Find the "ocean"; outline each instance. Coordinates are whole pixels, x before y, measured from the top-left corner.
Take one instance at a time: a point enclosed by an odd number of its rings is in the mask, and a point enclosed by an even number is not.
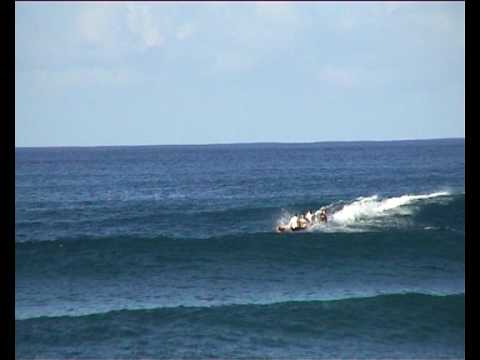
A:
[[[23,148],[15,149],[15,352],[18,359],[372,359],[454,359],[465,358],[465,139],[412,141],[166,146]],[[275,228],[295,213],[326,207],[329,221],[302,232],[276,233]]]

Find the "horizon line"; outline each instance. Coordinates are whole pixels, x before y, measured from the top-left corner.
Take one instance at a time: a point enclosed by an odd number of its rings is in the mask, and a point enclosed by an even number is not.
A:
[[[217,146],[260,145],[310,145],[317,144],[340,143],[370,143],[393,142],[431,141],[437,140],[465,140],[465,136],[461,137],[450,137],[432,138],[410,139],[371,140],[332,140],[310,141],[289,142],[279,141],[265,141],[243,142],[208,143],[186,144],[131,144],[127,145],[123,144],[115,145],[57,145],[15,146],[15,149],[36,148],[94,148],[117,147],[150,147],[169,146],[173,147],[190,146]]]

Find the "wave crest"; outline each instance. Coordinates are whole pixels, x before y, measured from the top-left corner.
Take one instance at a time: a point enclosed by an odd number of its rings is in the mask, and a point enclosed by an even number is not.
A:
[[[407,225],[408,221],[408,216],[413,214],[416,208],[411,206],[416,204],[420,201],[447,197],[452,194],[446,191],[418,195],[412,194],[407,194],[395,197],[382,198],[378,195],[374,195],[365,197],[358,197],[354,201],[348,202],[343,201],[335,202],[325,206],[328,214],[329,223],[317,223],[310,227],[308,231],[337,232],[361,232],[366,231],[373,226],[378,226],[382,227]],[[288,223],[291,216],[289,212],[283,212],[281,216],[277,221],[277,225]]]
[[[403,196],[380,199],[378,195],[371,196],[369,197],[359,198],[355,201],[345,206],[340,210],[332,214],[331,219],[333,222],[340,223],[351,223],[360,219],[373,218],[391,215],[407,215],[411,214],[411,209],[405,208],[406,205],[410,205],[416,201],[451,195],[447,192],[438,192],[424,195],[401,195]]]

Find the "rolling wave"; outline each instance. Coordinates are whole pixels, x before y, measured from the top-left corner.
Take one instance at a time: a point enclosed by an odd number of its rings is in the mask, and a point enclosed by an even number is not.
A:
[[[358,198],[356,201],[346,205],[341,209],[332,214],[331,221],[338,223],[351,223],[359,220],[359,219],[380,217],[395,214],[411,214],[411,209],[405,207],[420,200],[431,199],[451,195],[447,192],[438,192],[424,195],[403,195],[399,197],[393,197],[384,199],[380,199],[378,195],[367,197]]]
[[[395,197],[383,198],[377,195],[365,197],[360,197],[351,202],[339,201],[323,206],[327,210],[329,222],[325,223],[317,223],[308,229],[308,231],[336,232],[358,232],[371,231],[375,229],[386,230],[393,227],[400,228],[411,228],[415,226],[415,215],[421,211],[423,207],[435,204],[441,206],[464,197],[464,194],[454,194],[444,191],[418,195],[407,194]],[[292,214],[285,211],[277,221],[277,225],[289,223],[288,222]]]
[[[179,309],[202,309],[209,310],[222,308],[223,309],[239,307],[262,307],[266,308],[280,306],[284,304],[321,303],[327,304],[332,303],[354,301],[364,301],[369,299],[382,298],[389,298],[405,296],[424,296],[437,297],[464,296],[464,292],[446,291],[418,291],[414,292],[406,290],[402,291],[389,291],[386,290],[372,293],[366,291],[356,294],[352,292],[340,294],[333,294],[326,296],[311,297],[311,296],[303,298],[299,296],[293,298],[245,301],[218,303],[175,304],[152,304],[140,306],[125,306],[104,308],[100,306],[95,310],[59,312],[37,315],[22,315],[14,317],[16,321],[30,320],[50,318],[74,318],[90,316],[101,316],[114,313],[150,311],[175,311]]]
[[[376,252],[380,255],[379,250],[384,248],[407,249],[413,249],[420,254],[425,251],[433,255],[443,254],[448,257],[458,253],[452,249],[463,250],[464,237],[462,233],[449,231],[445,229],[430,229],[428,238],[424,236],[424,227],[420,229],[346,234],[341,232],[320,234],[313,232],[309,232],[294,234],[279,234],[268,232],[245,234],[236,234],[203,238],[179,238],[153,235],[149,237],[133,235],[94,237],[85,236],[72,238],[63,238],[50,241],[29,241],[16,243],[16,259],[20,265],[23,261],[27,263],[33,263],[45,256],[56,256],[58,260],[67,255],[77,257],[99,253],[111,253],[117,257],[130,256],[134,253],[147,255],[152,253],[164,254],[182,252],[188,253],[220,255],[228,256],[231,251],[262,255],[283,255],[287,256],[293,252],[299,257],[301,253],[307,257],[313,252],[317,252],[324,257],[340,256],[345,257],[357,256],[361,253]]]
[[[15,254],[16,292],[17,296],[16,317],[21,318],[46,314],[89,313],[99,309],[140,308],[156,306],[201,305],[215,305],[231,303],[268,303],[274,301],[318,300],[403,292],[418,292],[443,295],[464,291],[465,251],[463,234],[431,229],[426,237],[425,230],[413,231],[366,233],[328,233],[282,234],[268,233],[227,236],[205,239],[184,239],[160,237],[146,238],[131,236],[81,239],[61,241],[17,243]]]
[[[123,310],[75,317],[65,316],[51,318],[45,317],[16,321],[16,331],[17,357],[48,356],[48,349],[54,346],[57,356],[68,357],[87,357],[92,354],[103,354],[107,357],[138,357],[138,341],[148,341],[147,352],[140,353],[141,357],[180,358],[231,357],[237,357],[243,347],[251,349],[249,357],[269,354],[268,357],[281,358],[284,346],[290,344],[290,357],[330,357],[334,354],[344,357],[357,356],[360,350],[363,358],[382,357],[396,358],[421,356],[440,358],[462,357],[465,326],[464,294],[440,296],[410,293],[383,295],[367,298],[324,301],[288,302],[263,305],[233,305],[213,307],[183,307],[142,310]],[[100,350],[107,346],[114,350],[106,353]],[[70,351],[73,343],[77,349],[75,355]],[[425,348],[425,343],[438,345]]]
[[[115,309],[186,305],[191,306],[243,303],[269,303],[273,301],[311,301],[405,292],[445,295],[464,291],[464,194],[440,195],[435,193],[391,198],[358,198],[350,202],[336,202],[331,204],[331,210],[354,209],[360,214],[354,222],[333,226],[333,221],[320,231],[290,234],[277,234],[270,229],[268,223],[278,209],[270,206],[235,209],[232,217],[231,210],[209,212],[204,218],[217,223],[233,220],[242,224],[236,233],[182,236],[174,234],[168,236],[150,229],[145,233],[108,234],[100,236],[71,232],[70,236],[54,238],[49,241],[15,242],[15,264],[17,295],[16,318],[22,318],[46,314],[55,315],[94,312],[99,309],[106,311]],[[251,226],[255,218],[268,219],[262,226]],[[73,287],[58,287],[58,283],[75,285]],[[354,230],[349,234],[339,226]],[[133,286],[136,295],[130,295]]]
[[[300,203],[284,208],[270,205],[248,206],[204,210],[194,209],[176,209],[152,207],[147,203],[119,209],[105,207],[92,209],[88,207],[68,210],[48,209],[37,214],[23,214],[16,219],[16,242],[59,240],[80,238],[116,236],[120,238],[126,233],[146,237],[160,236],[183,238],[207,238],[221,236],[272,232],[279,223],[286,223],[294,212],[312,207],[312,203]],[[339,201],[317,205],[326,207],[331,220],[326,224],[316,224],[309,231],[331,232],[344,232],[389,231],[396,228],[406,230],[432,228],[464,230],[464,194],[450,194],[446,192],[441,192],[424,195],[405,195],[397,197],[383,198],[376,196],[360,198],[349,202]]]

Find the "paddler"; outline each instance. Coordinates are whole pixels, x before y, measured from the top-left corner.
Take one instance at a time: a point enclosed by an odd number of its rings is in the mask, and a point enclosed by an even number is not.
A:
[[[313,217],[313,215],[309,209],[305,215],[305,219],[310,223],[312,223]]]
[[[287,226],[291,228],[291,230],[294,230],[298,228],[299,226],[299,218],[296,213],[290,220]]]
[[[314,213],[314,217],[315,221],[322,222],[327,222],[327,220],[326,211],[324,207],[322,207]]]
[[[307,226],[307,221],[304,215],[302,214],[301,214],[298,219],[298,227],[301,229],[305,229]]]
[[[323,207],[320,212],[320,221],[321,221],[326,223],[327,222],[327,218],[326,211]]]

